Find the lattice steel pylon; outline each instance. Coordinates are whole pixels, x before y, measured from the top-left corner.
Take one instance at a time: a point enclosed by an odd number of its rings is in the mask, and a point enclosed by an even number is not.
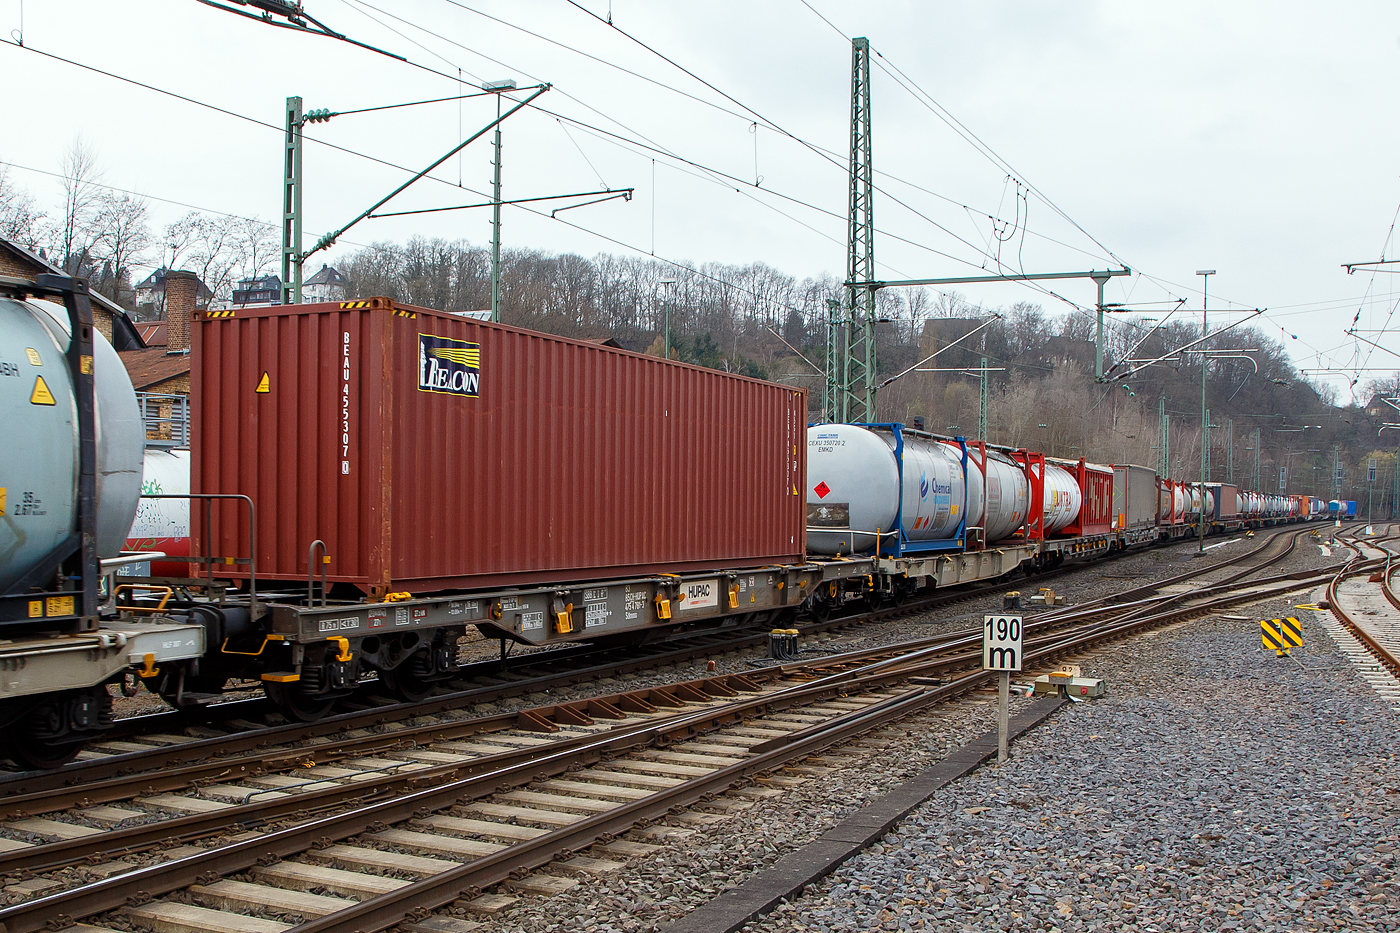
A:
[[[842,422],[842,401],[844,394],[844,344],[846,315],[841,301],[834,298],[828,300],[825,378],[823,397],[822,420],[831,423]]]
[[[850,177],[848,237],[846,338],[844,352],[827,361],[829,376],[839,387],[834,420],[850,423],[873,421],[877,417],[875,404],[877,364],[876,348],[875,281],[871,104],[870,81],[870,46],[867,38],[854,38],[853,42]]]
[[[1169,433],[1168,416],[1165,407],[1165,397],[1160,397],[1159,402],[1159,414],[1158,475],[1164,478],[1170,478]]]

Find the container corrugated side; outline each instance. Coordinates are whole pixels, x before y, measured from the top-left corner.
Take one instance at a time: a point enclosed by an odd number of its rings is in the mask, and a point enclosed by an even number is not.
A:
[[[376,593],[394,589],[421,592],[803,562],[806,392],[597,345],[377,300],[263,309],[200,321],[196,328],[193,399],[197,438],[194,470],[200,490],[251,494],[259,506],[258,575],[279,579],[306,579],[308,543],[324,539],[331,559],[327,576]],[[214,529],[220,554],[238,546],[227,530]],[[270,391],[255,391],[266,372]]]
[[[1139,465],[1114,465],[1114,514],[1119,517],[1120,527],[1126,530],[1135,530],[1156,526],[1159,507],[1158,481],[1154,470]]]
[[[240,310],[235,317],[201,317],[194,325],[191,364],[192,466],[191,490],[196,493],[250,496],[256,508],[256,570],[260,577],[306,579],[309,544],[319,539],[326,543],[328,580],[367,585],[382,579],[389,541],[392,488],[384,409],[390,390],[383,353],[384,320],[363,310],[327,305],[302,305],[296,313],[281,309]],[[193,552],[218,557],[247,556],[246,508],[240,503],[214,503],[209,509],[213,522],[209,532],[204,527],[205,504],[195,501],[192,510]],[[222,575],[243,576],[237,566],[221,568]]]
[[[1224,484],[1212,483],[1207,485],[1215,496],[1215,501],[1212,518],[1217,521],[1232,521],[1238,519],[1238,486],[1231,484]]]

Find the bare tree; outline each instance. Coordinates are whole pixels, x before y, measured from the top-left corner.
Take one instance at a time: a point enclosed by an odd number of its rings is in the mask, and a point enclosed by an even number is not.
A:
[[[279,246],[272,227],[258,219],[190,212],[166,227],[161,243],[161,266],[165,269],[187,269],[195,272],[215,298],[228,298],[238,280],[266,275],[279,257]]]
[[[32,250],[37,249],[41,238],[41,229],[45,213],[36,209],[34,197],[26,190],[14,184],[9,175],[8,166],[0,166],[0,237]]]
[[[162,269],[176,269],[184,258],[193,251],[199,236],[203,215],[196,211],[191,211],[166,227],[162,238],[160,263]]]
[[[61,214],[52,225],[51,233],[52,243],[56,257],[64,270],[70,274],[78,274],[91,263],[99,232],[95,222],[101,194],[101,174],[97,169],[95,152],[81,136],[73,140],[61,160],[60,165],[64,195]]]
[[[99,290],[120,303],[129,297],[133,267],[141,263],[152,242],[148,221],[146,199],[130,195],[105,192],[97,199],[94,221],[97,237],[94,250],[104,263],[104,273],[98,284]]]
[[[243,265],[240,271],[240,278],[257,278],[269,273],[279,260],[281,247],[275,226],[254,218],[239,218],[236,223],[236,235],[241,244],[241,251],[243,258]]]
[[[238,276],[246,261],[245,244],[239,232],[239,219],[202,215],[197,238],[185,264],[195,273],[215,297],[228,297]]]
[[[1387,377],[1375,378],[1368,380],[1365,385],[1365,395],[1368,400],[1378,395],[1385,398],[1394,399],[1400,398],[1400,371]]]

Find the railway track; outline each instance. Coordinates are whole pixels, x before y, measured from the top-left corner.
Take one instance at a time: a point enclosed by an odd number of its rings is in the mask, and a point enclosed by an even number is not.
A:
[[[556,724],[585,721],[593,709],[644,707],[659,696],[650,689],[483,717],[459,713],[445,721],[422,714],[455,712],[439,703],[426,704],[415,721],[407,721],[392,730],[358,728],[331,732],[332,723],[282,727],[223,738],[204,739],[95,761],[68,771],[31,773],[5,781],[3,803],[11,822],[0,826],[22,837],[69,834],[53,844],[80,852],[91,826],[63,827],[38,818],[66,810],[96,807],[94,819],[111,829],[108,838],[126,838],[116,827],[128,821],[140,821],[142,839],[158,839],[167,820],[169,836],[188,835],[225,822],[239,822],[253,799],[275,794],[289,798],[288,812],[311,806],[302,796],[311,789],[321,806],[337,804],[367,792],[401,791],[426,777],[450,774],[461,760],[453,744],[520,726],[534,732],[550,732]],[[1031,618],[1031,627],[1061,627],[1097,619],[1137,617],[1184,597],[1164,596],[1121,605],[1092,603]],[[753,680],[720,676],[674,686],[680,698],[747,688]],[[973,630],[900,646],[905,650],[974,651],[978,632]],[[432,749],[439,745],[447,750],[431,775],[421,775],[405,755],[413,749]],[[764,680],[793,671],[824,668],[827,662],[810,662],[805,666],[782,666],[749,676]],[[0,855],[0,870],[38,854],[17,852]],[[843,655],[862,662],[889,655],[888,648]],[[141,801],[137,809],[109,806],[128,801]],[[330,787],[320,778],[329,776],[348,786]],[[1220,569],[1221,564],[1193,569],[1195,575]],[[674,705],[679,697],[661,695],[662,705]]]
[[[706,825],[743,803],[742,793],[782,793],[782,775],[747,787],[746,782],[986,683],[983,672],[959,673],[980,658],[980,638],[966,632],[876,652],[861,652],[760,672],[768,678],[725,679],[668,694],[677,705],[597,702],[590,715],[561,711],[554,731],[514,727],[451,740],[461,761],[429,763],[444,745],[414,744],[382,754],[412,765],[377,787],[359,777],[361,795],[334,799],[350,781],[309,768],[297,794],[288,784],[245,779],[255,797],[144,830],[142,846],[160,849],[142,868],[112,860],[85,871],[112,877],[45,895],[65,882],[46,874],[27,879],[31,900],[0,912],[7,933],[86,919],[131,928],[170,931],[230,929],[246,933],[275,933],[295,923],[302,930],[372,930],[407,921],[439,932],[465,928],[458,917],[424,912],[476,900],[478,891],[505,882],[543,894],[571,880],[557,874],[529,875],[545,864],[565,873],[609,870],[618,860],[645,854],[646,838]],[[1138,603],[1080,608],[1077,618],[1051,612],[1027,621],[1027,661],[1044,664],[1141,630],[1318,583],[1326,574],[1223,584],[1146,609]],[[110,832],[32,847],[7,861],[42,871],[129,847],[139,836]],[[210,848],[171,848],[178,842],[221,831],[226,843]],[[262,830],[253,838],[238,838],[249,826]],[[610,838],[639,827],[631,841]],[[233,821],[235,807],[253,807]]]
[[[766,646],[770,638],[767,630],[699,634],[653,645],[619,648],[572,647],[465,665],[452,688],[415,703],[391,703],[361,698],[359,706],[311,723],[286,723],[263,697],[218,704],[195,712],[169,710],[119,720],[114,731],[72,763],[49,771],[0,773],[0,800],[48,787],[95,783],[138,771],[168,771],[174,779],[191,763],[225,759],[274,744],[307,749],[310,760],[319,761],[330,738],[427,716],[465,717],[464,708],[535,694],[553,694],[583,684]],[[823,621],[808,620],[797,625],[802,636],[851,630],[870,623],[889,621],[1003,592],[1005,580],[943,592],[903,604],[861,608]],[[1210,565],[1207,569],[1228,567],[1268,549],[1289,532],[1280,529],[1251,551]],[[1036,583],[1102,565],[1073,563],[1033,576]],[[1201,574],[1202,567],[1140,589],[1144,592]]]
[[[373,796],[408,792],[428,782],[442,782],[532,755],[545,745],[567,741],[573,733],[632,712],[672,709],[711,698],[765,690],[767,684],[829,676],[854,666],[876,664],[914,653],[941,671],[966,666],[980,658],[980,628],[799,663],[776,666],[747,675],[727,675],[457,722],[406,726],[388,733],[354,734],[307,749],[264,748],[234,760],[203,761],[178,768],[143,771],[70,786],[40,774],[31,790],[3,798],[7,821],[0,826],[16,837],[30,835],[50,840],[38,847],[16,847],[0,854],[0,871],[64,865],[90,854],[97,829],[55,821],[50,815],[66,812],[112,824],[100,839],[108,851],[126,851],[170,841],[197,838],[233,827],[252,828],[297,812],[321,811]],[[1028,630],[1049,632],[1103,616],[1089,611],[1069,621],[1029,621]]]
[[[1327,607],[1340,628],[1332,630],[1333,638],[1357,666],[1362,677],[1394,706],[1400,707],[1400,598],[1395,587],[1395,576],[1400,570],[1394,548],[1379,546],[1395,539],[1390,534],[1396,526],[1389,526],[1388,535],[1363,542],[1358,535],[1343,538],[1357,555],[1329,581],[1326,590]]]
[[[258,728],[255,723],[234,719],[235,732],[225,733],[200,727],[182,734],[169,728],[180,713],[168,712],[145,717],[145,730],[127,732],[128,741],[113,738],[100,743],[80,761],[52,771],[27,772],[0,777],[0,801],[12,813],[37,793],[80,786],[102,803],[121,798],[116,788],[138,784],[137,774],[159,772],[145,789],[150,796],[222,775],[236,777],[258,770],[281,767],[324,765],[386,745],[378,735],[388,723],[404,723],[394,733],[401,742],[428,741],[455,731],[442,725],[441,719],[471,720],[470,708],[511,697],[552,694],[580,684],[623,677],[633,672],[764,646],[770,637],[764,632],[690,638],[676,645],[659,645],[649,651],[568,649],[523,656],[506,670],[483,662],[473,671],[484,683],[467,690],[455,691],[416,703],[364,708],[311,723],[288,723]],[[855,628],[868,623],[886,621],[1002,591],[996,583],[942,594],[901,606],[891,606],[799,626],[802,636]],[[1290,538],[1290,552],[1299,534],[1280,532],[1247,552],[1128,592],[1135,595],[1238,563],[1269,551],[1282,538]],[[1076,612],[1107,603],[1099,599],[1077,608]],[[432,717],[434,722],[413,727],[412,721]],[[280,756],[268,750],[279,746],[289,751]]]

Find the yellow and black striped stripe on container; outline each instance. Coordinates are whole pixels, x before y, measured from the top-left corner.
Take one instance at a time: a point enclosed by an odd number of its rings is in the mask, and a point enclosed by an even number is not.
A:
[[[221,310],[217,311],[206,311],[206,318],[212,319],[217,318],[233,318],[237,313],[233,310]]]
[[[339,303],[339,308],[345,310],[357,310],[366,309],[372,307],[375,302],[368,300],[361,300],[357,301],[347,301]]]

